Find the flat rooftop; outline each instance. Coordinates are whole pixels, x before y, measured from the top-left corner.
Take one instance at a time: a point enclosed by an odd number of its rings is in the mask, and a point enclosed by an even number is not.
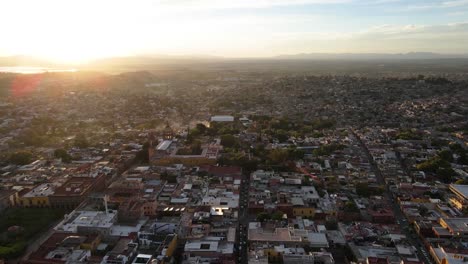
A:
[[[463,196],[465,198],[463,199],[468,199],[468,185],[452,184],[451,183],[449,188],[456,193]]]
[[[51,195],[54,194],[55,190],[55,186],[53,184],[49,183],[45,183],[36,187],[24,195],[23,197],[31,198],[34,197],[46,197]]]
[[[234,121],[234,117],[233,116],[225,115],[215,115],[217,116],[212,116],[210,120],[212,121],[210,122],[232,122]]]
[[[87,177],[74,177],[72,178],[71,178],[61,186],[57,188],[56,189],[54,195],[57,196],[77,196],[82,195],[85,193],[92,187],[94,182],[95,182],[95,178]]]
[[[455,232],[468,232],[468,218],[441,218],[441,222],[443,222],[447,224],[447,226]],[[442,223],[440,224],[443,226],[444,226]]]
[[[86,227],[107,228],[111,228],[116,220],[117,216],[117,210],[109,210],[108,213],[101,211],[74,211],[69,215],[58,225],[54,228],[57,230],[69,232],[77,232],[78,227]]]
[[[294,232],[287,228],[275,228],[277,229],[270,231],[262,229],[264,228],[259,228],[257,229],[249,229],[248,232],[248,239],[254,241],[260,241],[269,242],[267,241],[276,242],[301,242],[302,240],[301,236],[298,236],[294,234]]]
[[[185,245],[184,250],[193,252],[196,251],[217,251],[219,242],[217,241],[195,241],[193,242],[187,242]]]
[[[170,140],[165,140],[161,142],[157,145],[156,149],[160,151],[166,151],[172,143],[172,141]]]

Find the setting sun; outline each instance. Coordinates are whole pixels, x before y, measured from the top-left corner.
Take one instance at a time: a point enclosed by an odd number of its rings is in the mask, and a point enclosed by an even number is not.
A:
[[[111,1],[31,1],[27,3],[29,7],[26,9],[22,7],[21,2],[26,5],[25,1],[16,1],[7,6],[11,9],[22,11],[6,13],[0,20],[15,21],[14,26],[6,29],[7,35],[12,36],[2,45],[9,45],[3,49],[15,54],[26,54],[50,59],[57,62],[80,63],[103,57],[119,55],[126,55],[135,50],[130,44],[136,41],[127,34],[129,28],[125,25],[127,21],[117,19],[117,17],[124,17],[122,13],[125,8],[117,9],[120,5],[111,5]],[[14,13],[22,13],[20,18]]]
[[[447,53],[464,53],[468,50],[466,24],[456,12],[463,3],[459,1],[437,2],[430,5],[411,5],[403,1],[301,0],[258,0],[253,1],[203,0],[145,0],[133,1],[125,0],[109,1],[48,0],[38,1],[21,0],[9,1],[0,2],[0,23],[5,26],[2,30],[2,42],[0,46],[0,55],[31,55],[68,63],[83,63],[97,58],[143,54],[162,54],[175,55],[198,54],[231,57],[265,57],[283,54],[308,53],[404,53],[413,51]],[[428,19],[417,10],[430,10],[439,14]],[[364,20],[358,19],[370,13],[376,13]]]

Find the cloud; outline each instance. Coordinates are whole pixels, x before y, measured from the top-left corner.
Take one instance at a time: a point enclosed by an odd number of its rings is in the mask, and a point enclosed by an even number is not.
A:
[[[426,4],[414,5],[408,5],[405,9],[409,11],[418,10],[425,10],[430,9],[445,8],[449,9],[451,8],[468,6],[468,0],[450,0],[448,1],[444,1]]]
[[[343,32],[327,33],[311,32],[289,33],[276,35],[277,39],[281,39],[280,44],[275,44],[273,53],[286,50],[290,54],[305,52],[317,52],[334,53],[338,52],[363,53],[404,53],[413,51],[447,53],[468,53],[468,23],[456,23],[454,24],[432,25],[406,25],[402,26],[394,25],[383,25],[369,28],[366,30],[354,32]]]
[[[267,8],[281,6],[288,6],[309,5],[318,4],[325,5],[347,3],[353,2],[355,0],[162,0],[158,2],[166,6],[172,7],[202,9],[211,9],[250,8]]]
[[[445,7],[458,7],[468,5],[468,0],[453,0],[449,1],[446,1],[442,3],[442,6]]]

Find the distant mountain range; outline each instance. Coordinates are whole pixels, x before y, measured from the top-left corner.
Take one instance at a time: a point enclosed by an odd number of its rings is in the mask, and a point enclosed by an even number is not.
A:
[[[411,52],[409,53],[399,53],[395,54],[385,53],[323,53],[306,53],[290,55],[283,55],[277,56],[274,58],[281,59],[290,59],[313,60],[407,60],[430,59],[468,59],[468,54],[443,54],[427,52]]]
[[[203,62],[215,62],[243,60],[363,60],[412,60],[435,59],[468,59],[468,54],[442,54],[426,52],[412,52],[408,53],[393,54],[379,53],[308,53],[285,55],[263,58],[227,58],[221,57],[200,55],[182,56],[160,55],[145,55],[122,57],[115,57],[98,59],[94,61],[87,63],[89,66],[128,65],[136,65],[173,64],[177,64]],[[57,63],[44,59],[28,56],[20,55],[16,56],[0,57],[0,67],[27,66],[54,67],[58,67],[71,66],[65,64]]]

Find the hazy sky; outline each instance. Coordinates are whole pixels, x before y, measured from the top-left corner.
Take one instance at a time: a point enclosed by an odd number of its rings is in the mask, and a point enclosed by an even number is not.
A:
[[[339,53],[346,52],[361,53],[376,52],[395,53],[417,51],[448,53],[468,53],[468,0],[39,0],[0,0],[0,22],[1,28],[0,55],[26,54],[66,61],[80,61],[107,56],[145,54],[200,54],[232,57],[236,56],[255,57],[284,54],[321,52]]]

